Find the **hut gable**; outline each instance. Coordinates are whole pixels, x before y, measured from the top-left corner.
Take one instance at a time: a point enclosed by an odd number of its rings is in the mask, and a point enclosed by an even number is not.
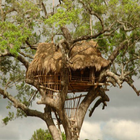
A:
[[[109,62],[110,61],[108,61],[102,57],[100,51],[96,48],[97,44],[97,43],[93,41],[83,41],[79,43],[75,46],[73,48],[71,52],[71,62],[70,67],[75,70],[78,69],[83,69],[87,67],[95,67],[96,71],[100,71],[102,67],[103,68],[107,66],[108,66]]]
[[[53,72],[51,73],[56,73],[60,72],[61,67],[61,63],[62,53],[58,50],[57,52],[56,49],[55,44],[51,43],[40,43],[38,46],[36,53],[33,60],[30,65],[28,69],[27,74],[26,74],[29,79],[30,76],[30,78],[35,76],[38,75],[48,75],[46,74]]]

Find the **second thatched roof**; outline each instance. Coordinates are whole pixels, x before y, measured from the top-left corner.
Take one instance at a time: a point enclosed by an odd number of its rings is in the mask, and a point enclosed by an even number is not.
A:
[[[62,54],[59,48],[57,51],[54,43],[40,43],[38,46],[35,56],[33,60],[29,66],[26,77],[27,76],[29,78],[33,77],[37,75],[46,75],[49,73],[60,73],[62,66]],[[70,63],[68,63],[67,67],[71,68],[72,70],[83,69],[93,67],[95,67],[96,71],[100,71],[101,69],[106,67],[109,65],[109,61],[105,59],[102,57],[100,51],[95,47],[97,46],[96,42],[92,41],[80,41],[82,42],[78,42],[71,50],[70,55]]]

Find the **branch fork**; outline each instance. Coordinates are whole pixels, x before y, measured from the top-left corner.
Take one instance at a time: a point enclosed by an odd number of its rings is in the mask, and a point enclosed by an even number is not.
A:
[[[123,81],[120,79],[123,79],[119,76],[108,70],[107,70],[105,75],[110,77],[114,80],[116,81],[116,82],[119,86],[121,89]],[[111,82],[113,83],[114,83],[114,81]],[[111,79],[109,80],[111,81]],[[115,84],[113,84],[113,85],[114,85]]]

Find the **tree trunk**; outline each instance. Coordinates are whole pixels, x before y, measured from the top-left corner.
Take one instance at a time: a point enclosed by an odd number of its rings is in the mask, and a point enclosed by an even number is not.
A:
[[[54,140],[62,140],[62,136],[59,131],[59,130],[54,123],[53,119],[51,115],[51,108],[50,107],[46,105],[46,107],[44,109],[45,114],[44,119],[51,134]]]
[[[95,89],[93,86],[89,91],[88,93],[81,103],[79,107],[77,112],[77,116],[76,116],[78,132],[80,133],[82,127],[83,121],[87,112],[88,109],[90,105],[99,94],[98,88]]]
[[[73,120],[67,117],[67,114],[66,114],[64,109],[59,112],[59,115],[62,121],[62,124],[64,128],[67,140],[78,140],[80,132],[82,127],[83,121],[85,117],[87,110],[89,106],[92,102],[99,94],[100,88],[91,88],[88,93],[86,97],[84,98],[79,107],[76,113],[76,118],[73,118],[76,120]]]

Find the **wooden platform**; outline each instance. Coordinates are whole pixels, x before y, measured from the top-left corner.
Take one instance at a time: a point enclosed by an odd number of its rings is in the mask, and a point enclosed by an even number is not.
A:
[[[59,75],[46,75],[48,76],[44,75],[46,76],[42,75],[38,75],[34,77],[34,81],[35,80],[39,83],[42,88],[47,88],[45,89],[49,90],[53,92],[56,92],[61,90],[61,79]],[[88,81],[88,76],[87,78],[85,77],[81,79],[80,78],[78,79],[77,77],[71,78],[70,76],[68,90],[69,93],[82,92],[87,92],[91,86],[105,85],[105,83],[92,83],[89,79]]]

